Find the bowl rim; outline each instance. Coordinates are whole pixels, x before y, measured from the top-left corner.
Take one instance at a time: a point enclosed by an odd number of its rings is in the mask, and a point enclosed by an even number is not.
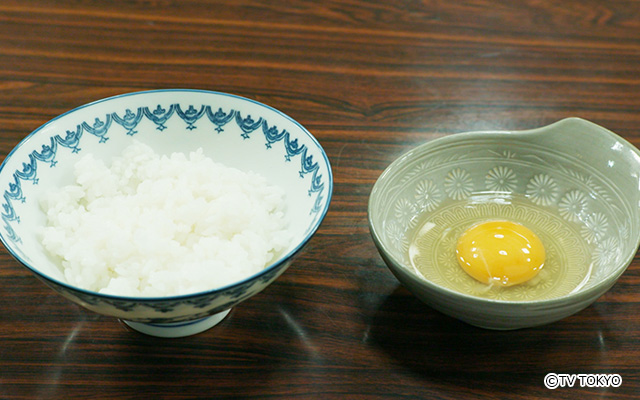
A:
[[[635,246],[636,250],[627,254],[609,274],[589,288],[568,293],[564,295],[547,299],[518,301],[485,298],[464,293],[435,284],[396,258],[383,241],[373,220],[372,211],[375,196],[379,191],[383,180],[395,170],[405,165],[408,159],[416,154],[420,154],[443,144],[463,141],[483,135],[492,135],[496,137],[511,136],[525,137],[540,134],[565,124],[578,124],[597,129],[601,132],[620,142],[629,150],[634,151],[637,160],[640,160],[640,150],[624,138],[607,129],[587,120],[576,117],[571,117],[560,120],[548,125],[532,129],[511,131],[505,130],[480,130],[455,133],[429,140],[402,153],[389,164],[378,177],[371,190],[368,203],[367,216],[370,233],[375,244],[379,251],[392,262],[393,268],[387,265],[392,271],[396,268],[403,270],[410,279],[424,284],[431,290],[451,297],[455,297],[465,301],[509,307],[553,306],[557,303],[563,303],[575,298],[598,296],[603,294],[602,290],[612,286],[626,270],[634,258],[640,246],[640,235],[636,236]]]
[[[138,96],[146,96],[164,93],[199,93],[207,95],[226,97],[248,102],[269,110],[297,126],[311,141],[318,149],[327,167],[328,184],[325,204],[304,236],[296,246],[260,271],[239,281],[213,289],[177,295],[165,296],[127,296],[101,293],[76,286],[45,274],[32,266],[13,250],[6,240],[4,231],[0,230],[0,240],[12,257],[38,277],[57,286],[61,286],[68,290],[103,299],[119,301],[133,301],[143,303],[149,303],[161,301],[181,301],[223,293],[232,289],[240,287],[258,279],[262,276],[279,269],[285,264],[293,259],[311,239],[317,231],[327,214],[332,198],[334,185],[332,168],[328,156],[316,137],[311,134],[302,124],[283,112],[273,107],[249,98],[225,92],[200,89],[178,88],[168,88],[130,92],[119,94],[96,100],[76,107],[56,116],[38,127],[22,139],[6,156],[0,166],[0,174],[2,174],[7,163],[19,149],[35,138],[38,134],[63,117],[88,108],[112,101],[116,101],[123,98]]]

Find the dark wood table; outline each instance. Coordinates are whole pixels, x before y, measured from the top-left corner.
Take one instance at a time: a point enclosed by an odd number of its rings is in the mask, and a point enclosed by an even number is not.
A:
[[[135,333],[118,320],[88,312],[46,288],[2,248],[0,252],[0,399],[337,398],[518,399],[639,398],[640,392],[640,260],[637,256],[615,287],[584,311],[549,326],[506,332],[481,330],[436,312],[414,298],[389,272],[372,243],[367,224],[367,200],[374,181],[389,163],[409,148],[437,137],[468,130],[535,128],[574,115],[602,124],[640,147],[640,3],[636,0],[600,0],[324,1],[170,1],[3,0],[0,4],[0,153],[2,158],[31,131],[60,113],[94,100],[126,92],[160,88],[198,88],[234,93],[271,105],[298,120],[316,136],[328,153],[336,180],[333,201],[323,225],[289,270],[265,291],[237,307],[218,327],[196,336],[167,340]],[[546,389],[543,378],[549,373],[621,375],[620,387]]]

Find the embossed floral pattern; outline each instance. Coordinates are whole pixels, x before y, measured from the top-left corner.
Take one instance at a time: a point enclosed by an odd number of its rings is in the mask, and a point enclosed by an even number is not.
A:
[[[460,168],[456,168],[447,175],[444,180],[444,187],[447,194],[455,200],[462,200],[468,197],[472,193],[473,187],[473,181],[471,175],[465,170]]]
[[[597,244],[593,254],[593,259],[595,266],[600,267],[604,267],[609,266],[616,263],[618,256],[619,247],[618,246],[618,242],[616,238],[611,237],[601,241]]]
[[[438,205],[440,203],[441,195],[440,191],[437,186],[433,181],[429,180],[422,180],[416,185],[415,194],[415,198],[419,207],[423,210],[430,211],[434,210]]]
[[[404,198],[397,201],[395,205],[394,212],[395,218],[402,224],[409,225],[417,213],[417,209],[415,205]]]
[[[512,297],[507,297],[505,300],[512,298],[523,301],[529,300],[531,297],[531,291],[527,289],[533,289],[525,285],[516,285],[509,288],[510,296]]]
[[[405,236],[406,228],[402,226],[394,221],[390,221],[385,228],[385,232],[390,243],[397,251],[401,252],[405,252],[408,248],[408,243]]]
[[[585,223],[581,230],[581,233],[583,237],[587,242],[592,243],[602,238],[605,234],[608,226],[608,222],[607,218],[604,214],[600,213],[594,213],[589,215],[586,219]]]
[[[584,218],[584,214],[587,203],[587,196],[582,192],[578,190],[573,190],[564,195],[560,200],[558,204],[558,209],[561,216],[567,220],[573,222],[578,222]]]
[[[441,266],[444,279],[450,284],[455,284],[453,285],[458,286],[461,284],[467,285],[471,282],[468,280],[472,279],[457,263],[454,265],[450,262]],[[454,256],[456,254],[448,254]]]
[[[517,180],[516,175],[510,168],[502,166],[498,166],[491,169],[487,174],[485,182],[487,189],[498,192],[513,192],[516,188]]]
[[[438,264],[442,266],[447,269],[458,271],[463,271],[459,265],[456,258],[456,252],[455,250],[457,242],[457,238],[459,235],[449,235],[443,239],[441,247],[442,250],[438,253],[437,260]]]
[[[543,174],[538,174],[531,179],[527,185],[525,193],[535,204],[545,206],[552,204],[556,197],[557,188],[557,184],[549,175]]]

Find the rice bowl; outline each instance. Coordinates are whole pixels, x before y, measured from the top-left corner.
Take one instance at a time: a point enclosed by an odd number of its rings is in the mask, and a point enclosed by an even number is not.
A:
[[[151,334],[159,336],[182,336],[206,330],[219,314],[259,293],[281,275],[316,232],[327,212],[333,188],[332,173],[328,158],[317,140],[301,124],[279,111],[252,100],[224,93],[185,89],[173,89],[131,93],[101,100],[79,107],[55,118],[34,131],[18,144],[6,157],[0,169],[0,188],[3,192],[0,239],[13,257],[56,292],[90,310],[122,319]],[[187,294],[146,296],[108,294],[80,287],[68,282],[58,260],[48,254],[42,243],[42,231],[47,223],[47,216],[41,208],[43,198],[63,187],[74,184],[74,168],[81,158],[89,154],[107,166],[135,141],[147,145],[161,157],[169,157],[174,153],[189,154],[201,148],[204,156],[227,167],[246,172],[253,171],[284,191],[282,208],[291,240],[265,268],[236,282]]]

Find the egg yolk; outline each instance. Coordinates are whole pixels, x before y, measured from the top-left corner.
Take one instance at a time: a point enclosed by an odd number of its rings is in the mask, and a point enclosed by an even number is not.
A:
[[[472,277],[481,282],[492,285],[510,286],[526,282],[537,275],[544,266],[545,258],[545,252],[542,242],[531,230],[519,224],[508,221],[490,221],[474,225],[462,234],[458,240],[456,250],[456,254],[459,265]]]

